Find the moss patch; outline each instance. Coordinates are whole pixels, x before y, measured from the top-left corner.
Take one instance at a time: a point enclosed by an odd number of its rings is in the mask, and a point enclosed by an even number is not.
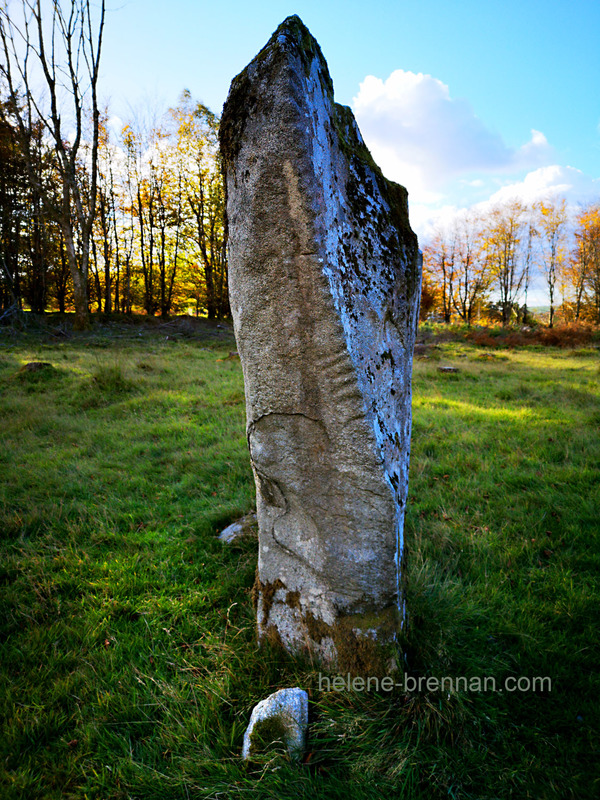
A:
[[[288,591],[286,597],[286,603],[289,607],[299,609],[301,608],[300,599],[300,591]]]
[[[387,664],[389,660],[389,647],[370,637],[356,634],[354,630],[355,624],[352,618],[343,618],[336,624],[333,637],[337,652],[337,667],[340,672],[349,673],[354,676],[373,677],[383,677],[388,673]]]
[[[370,614],[358,614],[340,617],[334,625],[329,625],[309,612],[304,618],[311,639],[320,644],[324,638],[332,638],[337,654],[337,662],[336,667],[340,672],[349,673],[354,676],[372,677],[382,677],[389,673],[388,663],[393,654],[394,642],[397,634],[398,624],[397,612],[395,608],[389,608],[382,612]],[[367,635],[356,634],[356,630],[376,630],[379,639],[374,639]]]
[[[253,588],[253,595],[258,601],[258,596],[262,597],[263,604],[261,625],[266,625],[270,614],[275,594],[278,589],[285,589],[285,584],[279,578],[275,581],[271,583],[268,582],[262,583],[257,573],[255,584]]]
[[[282,747],[287,748],[286,740],[287,736],[286,726],[280,718],[276,717],[271,717],[264,720],[257,722],[252,733],[250,741],[250,755],[255,755],[260,752],[275,749],[279,750]]]

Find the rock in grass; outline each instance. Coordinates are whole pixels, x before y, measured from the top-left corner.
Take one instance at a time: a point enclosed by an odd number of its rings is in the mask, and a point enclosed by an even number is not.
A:
[[[23,365],[19,370],[20,373],[32,373],[39,372],[45,370],[53,370],[54,368],[52,364],[48,362],[30,362]]]
[[[308,723],[308,694],[298,687],[279,690],[258,703],[253,709],[248,727],[244,736],[242,758],[246,760],[279,740],[285,745],[292,760],[300,760],[305,749],[306,735]]]
[[[409,225],[406,189],[385,179],[366,147],[349,108],[336,105],[327,65],[317,43],[298,17],[287,18],[260,53],[232,83],[220,126],[221,148],[226,176],[229,282],[232,315],[245,381],[248,440],[256,485],[259,532],[259,565],[256,589],[259,638],[279,642],[291,652],[305,650],[346,672],[371,675],[384,671],[404,616],[401,575],[404,511],[407,491],[411,416],[411,369],[420,294],[421,268],[417,240]]]
[[[36,362],[25,363],[11,376],[11,380],[22,383],[42,384],[60,374],[58,370],[49,362]]]
[[[257,528],[257,515],[253,513],[243,517],[230,525],[221,532],[218,537],[219,541],[229,544],[234,542],[242,538],[256,536]]]

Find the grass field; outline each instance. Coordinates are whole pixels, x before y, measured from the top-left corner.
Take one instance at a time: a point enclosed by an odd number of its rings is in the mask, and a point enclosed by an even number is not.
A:
[[[460,340],[426,347],[415,361],[413,442],[407,526],[409,631],[405,643],[407,674],[412,678],[467,677],[470,688],[443,692],[421,682],[421,691],[329,692],[320,690],[317,667],[255,646],[251,590],[256,566],[256,543],[250,540],[223,547],[215,536],[224,526],[253,508],[253,485],[245,442],[242,376],[230,332],[206,327],[183,329],[122,326],[76,336],[0,332],[0,710],[0,798],[188,800],[196,798],[344,798],[518,798],[574,800],[600,797],[598,608],[600,591],[600,350],[532,347],[488,350]],[[310,731],[306,762],[296,767],[274,750],[247,767],[240,762],[242,738],[253,704],[277,688],[299,685],[310,692]],[[552,684],[529,691],[490,691],[488,682],[533,677],[549,677]],[[51,364],[33,372],[21,368],[34,360]],[[487,691],[477,691],[477,679],[488,679]],[[439,366],[456,366],[458,373],[439,372]]]

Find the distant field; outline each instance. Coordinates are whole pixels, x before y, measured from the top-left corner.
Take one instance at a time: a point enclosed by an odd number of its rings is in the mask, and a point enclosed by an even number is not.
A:
[[[308,663],[255,647],[251,590],[257,563],[252,540],[224,548],[214,537],[224,526],[252,509],[254,492],[245,439],[243,383],[231,331],[202,325],[100,328],[73,338],[61,332],[12,334],[0,328],[0,715],[0,798],[187,800],[191,798],[411,798],[518,798],[574,800],[600,797],[598,608],[600,597],[600,359],[598,348],[486,348],[462,341],[424,344],[415,361],[413,439],[407,527],[409,633],[404,643],[407,675],[421,681],[421,691],[327,692],[319,689],[318,670]],[[242,738],[253,704],[279,687],[306,687],[312,702],[307,762],[294,768],[275,750],[247,768],[240,761]],[[501,689],[512,679],[551,678],[533,691],[490,691],[491,677]],[[469,678],[467,690],[429,690],[424,678]],[[488,691],[476,691],[476,678],[488,678]],[[32,371],[21,368],[33,361],[51,364]]]

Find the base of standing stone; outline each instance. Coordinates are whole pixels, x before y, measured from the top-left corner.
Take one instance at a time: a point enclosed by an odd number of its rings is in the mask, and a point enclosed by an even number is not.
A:
[[[397,668],[398,635],[401,627],[400,615],[396,606],[377,612],[344,615],[337,614],[330,624],[302,607],[300,592],[287,590],[280,580],[270,584],[262,584],[258,575],[252,590],[257,612],[259,641],[267,641],[274,646],[281,646],[289,652],[316,658],[326,668],[345,674],[380,677],[394,673]]]

